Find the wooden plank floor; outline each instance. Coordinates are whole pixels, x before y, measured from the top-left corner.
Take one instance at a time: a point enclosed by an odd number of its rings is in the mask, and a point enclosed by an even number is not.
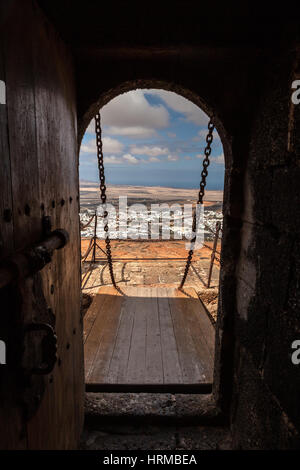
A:
[[[212,383],[214,352],[214,329],[194,289],[186,288],[184,293],[172,287],[123,287],[124,297],[112,287],[101,287],[84,319],[85,363],[85,376],[87,385],[104,384],[206,384]]]

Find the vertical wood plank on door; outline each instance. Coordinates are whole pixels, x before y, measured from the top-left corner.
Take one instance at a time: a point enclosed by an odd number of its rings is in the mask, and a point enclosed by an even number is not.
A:
[[[8,130],[7,109],[7,104],[0,104],[0,150],[1,160],[0,183],[1,192],[0,205],[0,215],[1,219],[0,228],[0,259],[12,253],[13,249],[13,230],[12,207],[12,189],[10,163],[9,140]],[[5,76],[2,43],[0,45],[0,78],[5,84]],[[11,219],[8,219],[8,213],[4,211],[10,211]],[[5,213],[7,214],[5,219]]]
[[[9,138],[8,132],[7,105],[3,102],[0,106],[0,156],[1,160],[0,183],[1,192],[0,205],[0,259],[10,255],[14,250],[13,235],[12,202],[12,187],[10,165]],[[20,406],[16,403],[16,394],[18,387],[18,378],[14,371],[10,371],[7,367],[1,367],[1,382],[5,388],[1,390],[0,416],[0,420],[3,430],[5,422],[5,431],[1,432],[0,437],[0,447],[2,450],[11,449],[25,449],[27,444],[23,423],[23,411]],[[0,322],[1,340],[5,341],[7,347],[7,340],[11,334],[14,327],[12,320],[11,303],[10,294],[8,290],[2,289],[0,293],[1,315]],[[1,36],[0,41],[0,80],[6,82],[3,49],[3,39]],[[11,220],[4,218],[6,210],[11,211]]]
[[[55,368],[53,382],[46,395],[44,405],[29,427],[30,445],[36,447],[36,429],[40,430],[39,434],[43,435],[43,423],[49,407],[53,409],[49,425],[57,429],[48,441],[48,447],[62,446],[64,448],[73,448],[78,441],[83,417],[83,352],[81,340],[80,295],[80,278],[78,202],[78,163],[77,148],[75,94],[72,65],[65,47],[39,10],[34,10],[35,31],[37,36],[33,48],[33,67],[35,78],[35,103],[37,146],[37,156],[39,167],[40,189],[39,198],[44,207],[43,214],[51,216],[53,228],[65,228],[69,234],[70,242],[64,249],[54,254],[53,261],[43,272],[44,286],[48,301],[56,317],[56,328],[58,339],[58,348],[59,366]],[[52,285],[54,289],[54,295],[49,291]],[[63,425],[58,425],[64,415]]]
[[[41,30],[44,24],[40,25],[38,19],[34,18],[35,27],[38,38],[33,43],[33,71],[35,78],[34,89],[37,161],[39,169],[39,198],[41,210],[41,216],[50,216],[53,229],[58,228],[57,220],[60,209],[59,203],[62,180],[65,176],[60,173],[60,160],[67,157],[60,154],[59,143],[60,128],[65,131],[65,124],[62,119],[68,120],[67,116],[61,114],[57,103],[62,98],[58,95],[59,85],[57,78],[57,65],[51,41],[46,41]],[[52,263],[43,269],[42,276],[44,293],[56,319],[56,330],[58,338],[58,350],[59,366],[54,367],[53,380],[49,386],[45,395],[42,406],[37,416],[36,415],[28,429],[30,446],[40,447],[44,438],[42,427],[42,421],[48,413],[48,424],[50,428],[55,427],[60,417],[64,415],[68,426],[72,429],[72,421],[69,415],[73,410],[74,396],[66,391],[64,373],[74,369],[66,350],[66,345],[68,341],[64,336],[69,322],[65,310],[62,306],[61,292],[60,254],[54,253]],[[56,433],[50,436],[48,442],[49,448],[54,447],[59,442],[63,443],[63,447],[67,446],[67,435],[63,425],[58,427]],[[68,407],[64,402],[63,393],[68,393]],[[68,282],[66,274],[63,283]],[[40,53],[43,46],[43,54]],[[51,289],[55,292],[51,295]],[[67,251],[67,246],[63,251]]]
[[[42,237],[42,215],[51,216],[53,228],[65,228],[69,234],[70,242],[64,249],[54,254],[52,261],[41,273],[43,284],[42,289],[48,304],[55,314],[59,361],[54,370],[52,383],[46,378],[48,385],[41,405],[35,416],[26,424],[28,448],[41,449],[54,448],[61,449],[76,448],[79,441],[83,420],[84,377],[83,370],[82,323],[80,313],[80,257],[78,160],[76,126],[76,101],[73,71],[69,52],[57,34],[34,2],[18,2],[14,7],[5,28],[5,70],[7,89],[7,103],[13,196],[14,246],[19,249],[33,244]]]
[[[8,118],[10,152],[11,162],[11,172],[13,192],[13,211],[15,248],[20,249],[33,242],[39,240],[42,230],[40,214],[39,189],[39,169],[36,151],[34,78],[33,73],[33,35],[31,30],[33,23],[33,11],[25,2],[14,8],[14,18],[9,25],[9,29],[5,33],[5,68]]]
[[[6,86],[6,100],[7,122],[9,139],[10,167],[11,172],[9,176],[12,190],[12,204],[13,236],[8,236],[5,241],[9,248],[13,246],[15,250],[23,248],[39,240],[41,233],[41,228],[39,208],[39,191],[38,168],[36,156],[35,121],[34,94],[34,83],[32,65],[32,37],[30,33],[30,24],[32,24],[32,11],[22,4],[14,9],[16,14],[13,22],[9,23],[2,31],[1,41],[4,53],[4,71]],[[16,430],[4,437],[10,440],[11,448],[18,447],[18,439],[22,446],[28,446],[27,429],[23,417],[19,427],[13,420],[23,411],[19,410],[18,385],[13,381],[9,381],[4,386],[10,388],[12,401],[9,405],[2,402],[0,406],[12,416],[12,426],[16,425]],[[7,421],[10,422],[10,416]]]

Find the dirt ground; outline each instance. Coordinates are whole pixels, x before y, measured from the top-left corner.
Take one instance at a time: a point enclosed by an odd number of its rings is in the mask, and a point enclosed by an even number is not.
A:
[[[158,200],[162,202],[169,201],[183,202],[194,201],[197,196],[197,190],[195,189],[174,188],[157,186],[142,186],[120,185],[107,185],[107,193],[110,202],[118,200],[119,196],[126,196],[130,200],[136,200],[136,202],[143,202]],[[91,200],[91,199],[100,201],[99,194],[99,183],[80,181],[80,195],[81,203],[84,204],[86,200]],[[223,191],[214,190],[205,190],[205,201],[204,203],[207,207],[223,200]]]

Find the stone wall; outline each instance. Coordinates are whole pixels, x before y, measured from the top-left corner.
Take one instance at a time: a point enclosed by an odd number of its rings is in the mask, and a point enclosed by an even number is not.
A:
[[[109,57],[103,51],[93,55],[76,54],[77,63],[79,126],[81,135],[96,110],[118,94],[139,87],[157,87],[174,91],[190,99],[214,117],[224,147],[226,164],[224,199],[224,226],[218,324],[217,329],[214,392],[218,406],[230,416],[235,446],[243,448],[290,447],[299,445],[297,427],[300,418],[297,394],[299,387],[299,369],[291,363],[291,344],[299,332],[299,294],[297,287],[299,280],[298,248],[299,244],[299,162],[296,157],[299,152],[299,141],[296,131],[298,108],[291,111],[290,91],[295,67],[296,52],[290,44],[284,44],[281,50],[263,49],[241,51],[236,48],[219,49],[199,48],[192,54],[180,52],[175,55],[167,50],[159,54],[139,51],[139,56],[133,50],[124,57],[116,48]],[[102,70],[101,81],[92,73],[101,66]],[[288,149],[288,131],[292,135]]]
[[[291,359],[291,343],[300,337],[299,243],[300,227],[300,207],[299,184],[300,175],[299,154],[299,126],[300,108],[291,104],[291,84],[295,77],[295,54],[293,50],[280,53],[275,61],[270,63],[263,90],[252,124],[244,186],[244,205],[240,255],[236,270],[237,281],[235,331],[236,342],[234,368],[234,391],[231,417],[235,446],[245,448],[294,448],[300,445],[299,433],[300,413],[299,391],[300,387],[299,366],[293,365]],[[291,142],[288,146],[288,132],[291,128]],[[289,122],[293,115],[293,125]]]

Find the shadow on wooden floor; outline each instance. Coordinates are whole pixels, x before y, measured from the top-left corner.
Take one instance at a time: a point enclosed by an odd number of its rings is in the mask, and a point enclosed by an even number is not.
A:
[[[112,287],[101,287],[84,319],[85,363],[86,386],[88,391],[132,391],[140,392],[144,391],[161,392],[172,389],[173,393],[207,393],[211,391],[213,373],[215,332],[202,303],[193,288],[186,288],[184,292],[172,287],[127,287],[123,289],[123,296]]]

